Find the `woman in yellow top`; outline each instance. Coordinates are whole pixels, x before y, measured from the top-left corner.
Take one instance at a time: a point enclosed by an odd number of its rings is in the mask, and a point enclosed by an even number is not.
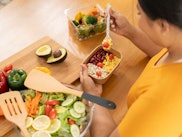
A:
[[[119,125],[116,125],[108,110],[96,104],[93,121],[91,128],[91,137],[178,137],[182,136],[182,63],[182,0],[139,0],[137,5],[138,9],[138,18],[139,16],[138,24],[141,30],[138,29],[133,26],[118,12],[110,10],[112,20],[111,23],[111,29],[112,31],[129,39],[139,48],[151,57],[152,57],[141,75],[129,91],[127,100],[128,106],[128,110]],[[92,79],[88,76],[86,64],[85,66],[83,63],[80,75],[83,91],[91,93],[100,96],[102,92],[102,85],[95,84]]]

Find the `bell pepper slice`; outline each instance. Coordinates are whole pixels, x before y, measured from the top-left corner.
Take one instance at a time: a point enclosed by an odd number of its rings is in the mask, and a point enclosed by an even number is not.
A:
[[[13,69],[9,74],[7,80],[9,88],[11,88],[13,90],[18,90],[25,89],[24,82],[27,76],[27,74],[24,70],[20,69]]]

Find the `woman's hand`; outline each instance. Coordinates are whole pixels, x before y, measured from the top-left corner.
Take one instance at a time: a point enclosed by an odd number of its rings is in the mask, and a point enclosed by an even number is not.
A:
[[[119,12],[115,11],[111,9],[110,10],[110,14],[111,18],[110,23],[110,27],[111,31],[112,31],[120,35],[127,37],[128,33],[130,33],[131,28],[132,30],[132,25],[130,24],[126,18],[127,17],[125,17]]]
[[[82,64],[81,67],[80,78],[81,84],[83,91],[89,93],[93,95],[101,96],[102,92],[102,85],[98,84],[95,84],[91,77],[89,77],[88,73],[88,69],[86,65],[87,64]]]

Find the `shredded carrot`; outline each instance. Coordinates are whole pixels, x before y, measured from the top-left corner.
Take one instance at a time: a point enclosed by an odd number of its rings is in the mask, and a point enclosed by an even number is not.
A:
[[[30,97],[26,96],[27,100],[25,103],[25,106],[27,110],[28,114],[28,116],[34,117],[36,114],[38,108],[39,102],[41,98],[41,94],[42,95],[40,92],[36,92],[36,94],[34,98],[32,100]]]

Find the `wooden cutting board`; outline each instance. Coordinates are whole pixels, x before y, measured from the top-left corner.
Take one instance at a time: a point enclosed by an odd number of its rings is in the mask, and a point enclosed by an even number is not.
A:
[[[45,44],[49,44],[52,48],[52,50],[55,50],[64,46],[62,46],[52,39],[48,37],[45,37],[41,39],[12,56],[8,58],[0,63],[0,67],[1,71],[3,69],[5,65],[9,64],[13,64],[14,69],[22,69],[26,71],[27,73],[32,69],[38,66],[45,67],[49,68],[51,70],[53,77],[54,77],[61,82],[65,83],[70,84],[77,80],[79,77],[80,65],[82,61],[82,60],[76,57],[68,51],[67,52],[67,57],[63,62],[59,63],[51,64],[47,64],[45,59],[41,57],[38,57],[35,53],[36,49],[41,46]],[[4,136],[5,134],[11,130],[12,130],[13,126],[11,123],[6,120],[5,119],[3,116],[0,116],[0,137]]]
[[[47,64],[45,58],[39,57],[35,54],[36,49],[41,46],[45,44],[49,44],[52,48],[53,51],[64,46],[62,46],[52,39],[48,37],[45,37],[41,39],[12,56],[5,60],[0,63],[0,69],[3,69],[4,66],[8,64],[13,64],[13,67],[19,69],[24,69],[27,73],[32,69],[38,66],[46,67],[50,69],[52,73],[53,77],[54,77],[61,82],[69,84],[73,83],[75,80],[79,78],[79,73],[80,69],[81,59],[80,59],[76,57],[68,51],[67,52],[67,56],[65,60],[63,62],[59,63]]]

